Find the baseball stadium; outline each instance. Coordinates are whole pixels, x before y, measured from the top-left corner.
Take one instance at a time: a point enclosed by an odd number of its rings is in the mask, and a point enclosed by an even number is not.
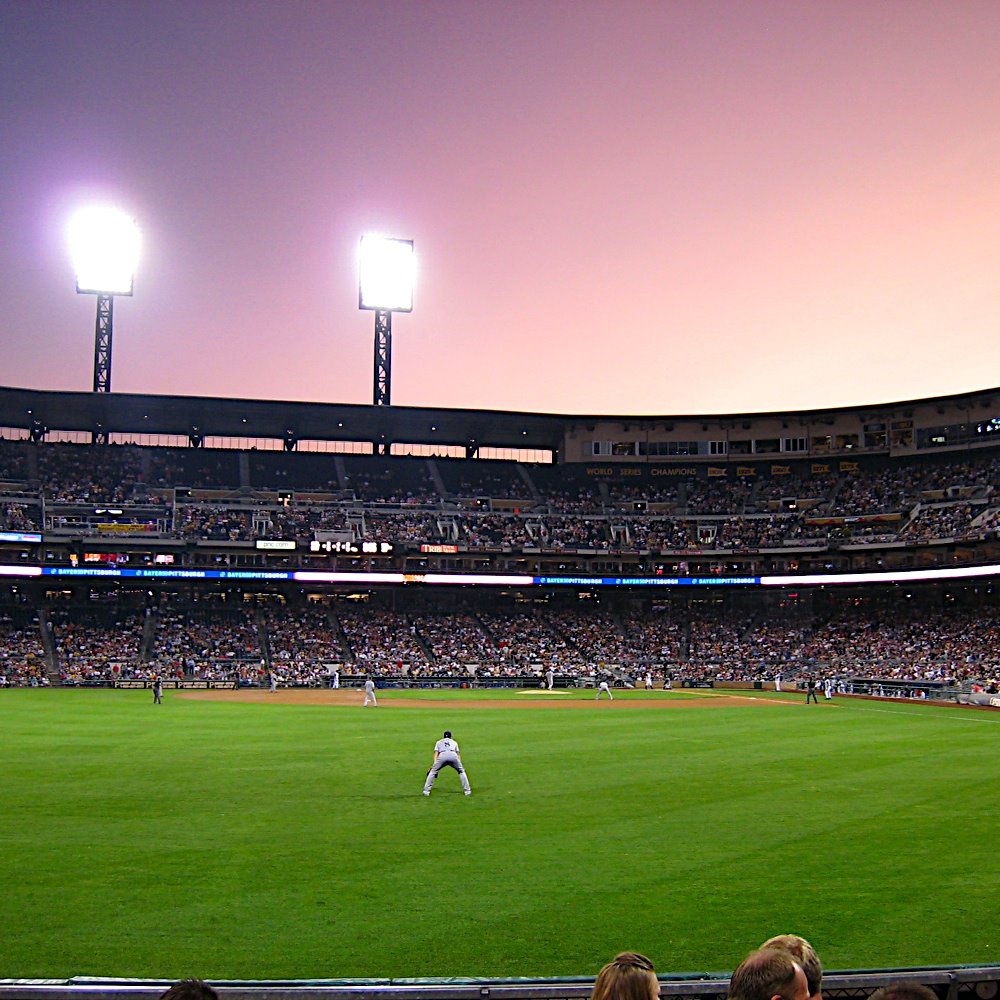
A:
[[[765,929],[805,934],[824,959],[826,992],[862,997],[908,970],[945,997],[991,997],[998,977],[995,935],[1000,633],[996,592],[1000,390],[851,409],[725,416],[627,418],[5,389],[1,390],[3,713],[3,993],[9,998],[157,994],[172,980],[196,974],[238,994],[586,997],[597,956],[632,947],[654,958],[665,994],[723,996],[729,973]],[[444,768],[430,796],[420,795],[435,743],[447,729],[459,744],[472,795]]]
[[[738,0],[169,0],[8,0],[0,5],[0,290],[0,1000],[1000,1000],[1000,284],[1000,5],[994,0]]]

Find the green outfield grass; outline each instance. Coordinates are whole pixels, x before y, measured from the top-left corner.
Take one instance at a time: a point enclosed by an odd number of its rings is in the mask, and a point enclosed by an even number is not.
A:
[[[622,703],[549,711],[439,706],[369,708],[183,701],[169,690],[160,708],[147,692],[0,691],[0,977],[108,976],[242,978],[591,975],[618,949],[645,951],[662,972],[727,970],[773,933],[795,931],[811,938],[829,969],[998,962],[1000,714],[843,699],[806,708],[798,698],[733,708],[640,710]],[[444,771],[432,798],[419,795],[434,740],[448,727],[461,744],[475,794],[463,797],[455,773]],[[692,699],[697,693],[632,692],[630,698]],[[386,703],[407,696],[380,691]]]

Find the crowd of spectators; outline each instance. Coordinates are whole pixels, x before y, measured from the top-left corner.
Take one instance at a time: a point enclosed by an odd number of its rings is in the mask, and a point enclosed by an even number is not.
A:
[[[973,521],[985,510],[984,506],[965,503],[923,505],[899,532],[899,538],[907,540],[919,540],[928,541],[933,539],[964,537],[972,530]]]
[[[0,483],[24,484],[28,478],[26,449],[23,441],[10,441],[0,437]]]
[[[137,676],[143,672],[143,643],[146,617],[142,612],[129,608],[104,607],[95,609],[63,608],[50,609],[48,620],[53,639],[60,680],[64,684],[81,684],[94,681]]]
[[[425,649],[429,650],[428,671],[448,675],[471,674],[481,667],[487,668],[493,665],[496,659],[496,646],[485,630],[472,614],[458,612],[450,614],[427,613],[410,617]]]
[[[679,610],[668,605],[640,609],[574,608],[426,610],[404,613],[373,607],[289,607],[278,602],[264,606],[143,609],[110,605],[82,608],[52,606],[38,614],[26,607],[9,609],[0,619],[0,673],[8,684],[42,683],[55,676],[66,685],[163,676],[259,685],[270,671],[287,686],[324,684],[334,666],[351,675],[404,676],[540,677],[550,668],[563,678],[585,678],[608,671],[624,682],[640,682],[649,671],[659,680],[770,681],[780,674],[793,683],[806,677],[869,678],[888,685],[902,681],[953,685],[1000,684],[1000,609],[993,606],[941,610],[857,608],[845,603],[835,614],[739,613],[723,602]],[[51,655],[46,653],[46,629],[52,640]]]
[[[958,460],[904,461],[819,474],[695,477],[625,483],[587,476],[583,467],[440,459],[395,459],[366,456],[273,455],[252,460],[252,469],[267,468],[269,482],[277,479],[277,466],[301,459],[319,493],[263,492],[240,478],[238,453],[212,450],[0,441],[0,479],[7,483],[0,509],[0,529],[17,531],[45,528],[95,533],[137,524],[186,541],[249,542],[262,538],[311,539],[319,530],[349,533],[353,539],[412,544],[445,542],[471,548],[532,548],[598,551],[693,550],[729,551],[814,547],[834,542],[871,545],[974,539],[996,530],[1000,519],[1000,459],[988,455]],[[114,517],[88,519],[73,509],[108,503],[120,508]]]
[[[41,506],[36,502],[21,500],[14,501],[0,502],[0,530],[16,532],[36,532],[40,530],[42,522]]]
[[[1000,459],[988,456],[861,465],[820,474],[683,477],[626,483],[587,474],[583,468],[445,459],[393,459],[371,456],[252,455],[247,463],[232,451],[0,441],[0,531],[101,530],[79,513],[109,504],[119,509],[117,526],[143,524],[153,510],[158,530],[190,542],[248,543],[262,538],[311,539],[319,531],[396,544],[447,543],[471,549],[725,552],[844,545],[924,544],[994,535],[1000,528]],[[239,610],[114,608],[48,609],[34,622],[18,613],[0,621],[0,674],[7,684],[43,683],[51,677],[72,684],[160,675],[257,683],[271,669],[284,684],[321,683],[331,662],[357,673],[428,675],[473,672],[478,676],[538,675],[550,666],[565,677],[588,676],[601,664],[633,679],[650,669],[661,679],[767,680],[778,674],[843,678],[869,673],[884,685],[900,681],[1000,684],[1000,623],[994,611],[899,615],[849,612],[827,618],[789,621],[761,613],[739,617],[708,607],[686,614],[551,609],[400,613],[368,608],[334,610],[248,607]],[[276,489],[291,479],[302,493],[254,491],[256,475]],[[302,459],[297,475],[282,476],[283,465]]]
[[[339,620],[354,669],[360,673],[405,675],[413,671],[419,672],[430,667],[431,663],[426,650],[419,637],[416,628],[405,615],[386,611],[371,614],[352,610],[339,614]]]
[[[299,609],[283,608],[279,610],[268,610],[262,617],[263,630],[268,644],[270,668],[277,676],[280,683],[290,686],[313,686],[324,682],[332,665],[343,663],[345,654],[339,628],[326,609]]]
[[[22,611],[0,611],[0,686],[41,686],[48,683],[45,654],[39,616]]]
[[[156,631],[150,666],[151,672],[168,677],[188,677],[207,680],[237,680],[247,683],[256,683],[260,678],[266,658],[257,622],[252,610],[184,610],[165,608],[156,613]]]
[[[135,500],[137,484],[146,482],[143,467],[145,451],[134,447],[100,448],[77,445],[40,446],[37,453],[39,478],[46,499],[58,503],[120,503]],[[140,491],[144,499],[147,492],[144,486]]]

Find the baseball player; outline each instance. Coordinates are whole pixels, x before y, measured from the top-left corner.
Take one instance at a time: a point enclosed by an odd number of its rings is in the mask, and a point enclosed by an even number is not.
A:
[[[270,693],[276,693],[277,687],[277,675],[272,669],[269,673],[269,687]]]
[[[552,690],[554,687],[554,678],[555,676],[553,668],[549,666],[545,673],[546,690]]]
[[[162,704],[162,690],[163,692],[162,680],[160,676],[156,674],[153,684],[154,704]]]
[[[460,755],[458,744],[453,740],[451,731],[445,731],[442,738],[436,742],[434,749],[434,760],[427,774],[423,789],[423,796],[429,796],[439,771],[444,767],[453,767],[458,773],[465,796],[471,795],[471,789]]]
[[[603,692],[605,693],[612,702],[614,699],[610,689],[609,683],[606,679],[602,679],[599,684],[598,690],[594,700],[599,700]]]
[[[373,680],[370,676],[366,678],[364,687],[365,693],[363,703],[363,707],[367,706],[370,703],[377,707],[377,700],[375,694],[375,685]]]

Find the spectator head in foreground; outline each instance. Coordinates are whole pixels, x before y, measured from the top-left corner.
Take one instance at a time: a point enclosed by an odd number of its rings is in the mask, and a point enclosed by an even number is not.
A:
[[[810,1000],[818,1000],[821,996],[823,970],[819,957],[811,944],[801,936],[792,934],[786,934],[773,937],[761,945],[761,949],[776,949],[785,951],[800,965],[806,977],[809,992]]]
[[[200,979],[191,978],[179,981],[173,985],[162,994],[160,1000],[219,1000],[218,994],[214,988]]]
[[[658,1000],[660,993],[660,987],[652,962],[643,955],[624,951],[602,968],[596,979],[590,1000]]]
[[[919,982],[913,981],[902,981],[882,987],[871,994],[870,1000],[938,1000],[937,994],[929,987]]]
[[[787,951],[774,948],[764,948],[751,953],[734,972],[731,978],[727,1000],[809,1000],[809,988],[803,969]]]

